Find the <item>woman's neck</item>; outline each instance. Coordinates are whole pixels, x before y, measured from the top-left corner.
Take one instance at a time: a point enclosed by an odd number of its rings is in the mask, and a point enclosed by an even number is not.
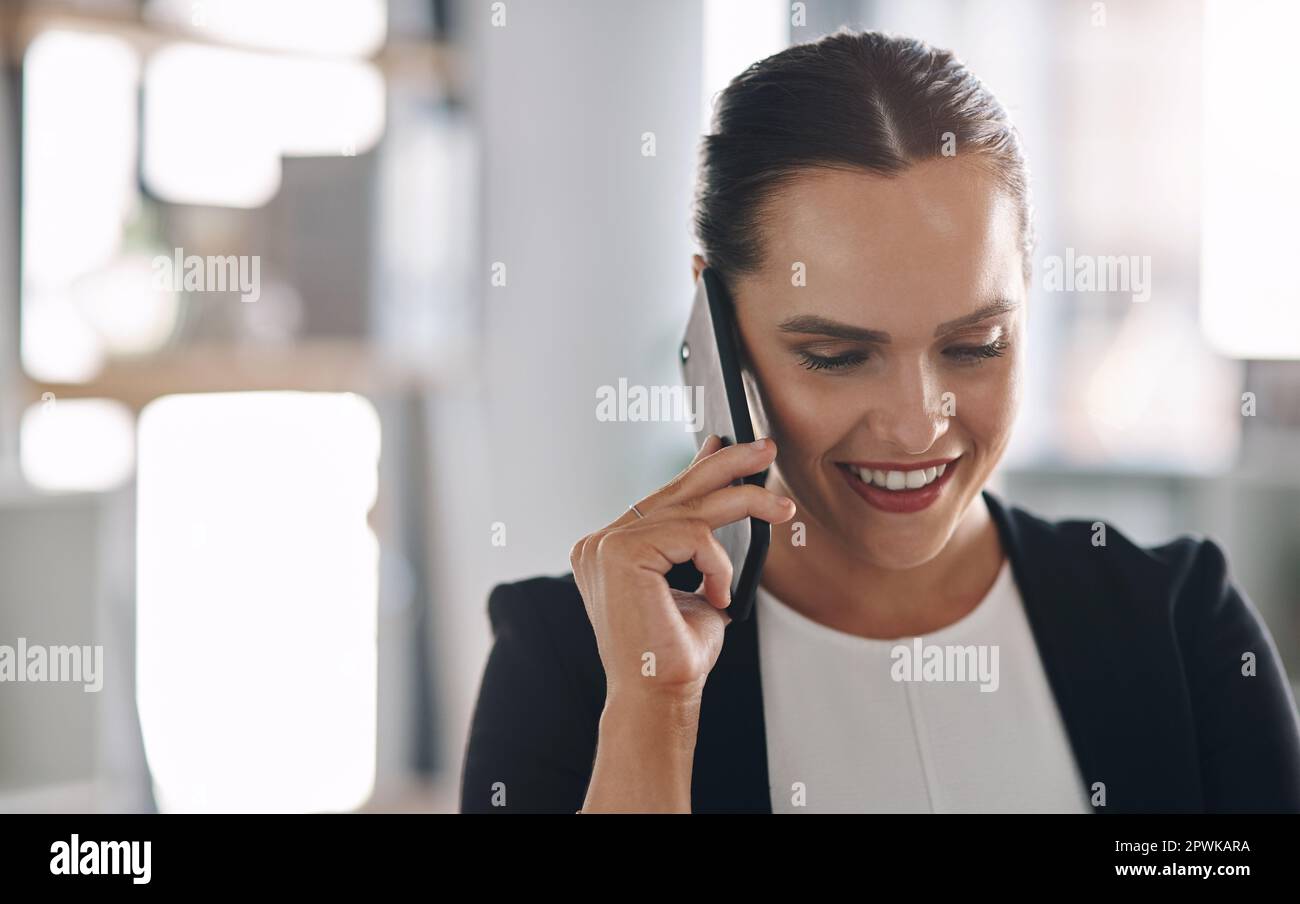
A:
[[[929,634],[956,621],[972,611],[989,592],[1004,562],[998,532],[981,493],[971,503],[942,552],[926,563],[904,570],[881,568],[853,555],[833,538],[814,535],[826,529],[796,515],[806,526],[806,545],[796,546],[791,542],[791,522],[773,527],[771,543],[760,584],[784,603],[809,618],[834,629],[865,637],[888,639]],[[774,472],[768,488],[789,495]]]

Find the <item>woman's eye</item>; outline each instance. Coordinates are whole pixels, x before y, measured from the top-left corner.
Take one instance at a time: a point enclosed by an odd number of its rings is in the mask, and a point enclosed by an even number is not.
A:
[[[998,339],[984,345],[949,348],[946,353],[959,361],[968,362],[976,362],[987,359],[1001,356],[1009,346],[1009,342],[1004,339]]]
[[[802,366],[810,370],[838,370],[854,366],[861,363],[867,359],[867,355],[859,352],[850,352],[834,356],[817,355],[809,352],[801,352]]]

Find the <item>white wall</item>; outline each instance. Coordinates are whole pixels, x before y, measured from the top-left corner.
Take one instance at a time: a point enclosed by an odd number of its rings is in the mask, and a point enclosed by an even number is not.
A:
[[[478,275],[484,344],[476,384],[438,399],[433,407],[435,545],[435,659],[444,727],[451,726],[442,754],[458,773],[468,721],[489,643],[486,601],[491,586],[503,581],[568,571],[567,551],[578,537],[601,526],[678,469],[693,452],[692,437],[680,424],[600,423],[595,418],[596,388],[625,377],[632,383],[667,384],[679,381],[675,353],[691,298],[690,200],[698,142],[702,11],[698,0],[646,3],[587,0],[540,2],[508,3],[505,27],[490,25],[490,4],[466,2],[459,12],[467,33],[471,100],[482,150],[482,205]],[[508,286],[490,286],[490,266],[505,262]],[[642,133],[655,132],[656,157],[642,157]],[[491,546],[491,524],[506,524],[506,546]]]

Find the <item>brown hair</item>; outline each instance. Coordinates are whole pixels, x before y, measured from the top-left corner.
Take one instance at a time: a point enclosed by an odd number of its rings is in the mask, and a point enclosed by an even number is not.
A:
[[[1028,281],[1033,240],[1027,166],[1018,134],[997,99],[950,51],[932,48],[922,41],[870,31],[854,32],[846,27],[815,42],[795,45],[755,63],[731,81],[716,99],[711,133],[703,138],[694,212],[695,235],[706,263],[725,279],[757,270],[762,260],[762,229],[770,224],[764,206],[777,190],[808,168],[854,168],[881,175],[895,175],[914,163],[941,156],[946,140],[960,158],[987,168],[1017,205],[1025,276]]]

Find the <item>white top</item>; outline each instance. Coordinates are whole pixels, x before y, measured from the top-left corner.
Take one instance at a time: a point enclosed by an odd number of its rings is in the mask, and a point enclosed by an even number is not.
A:
[[[922,638],[869,639],[831,629],[791,609],[760,586],[756,597],[762,694],[773,812],[905,813],[1093,812],[1052,693],[1010,567],[1005,562],[992,588],[978,606],[960,620]]]

